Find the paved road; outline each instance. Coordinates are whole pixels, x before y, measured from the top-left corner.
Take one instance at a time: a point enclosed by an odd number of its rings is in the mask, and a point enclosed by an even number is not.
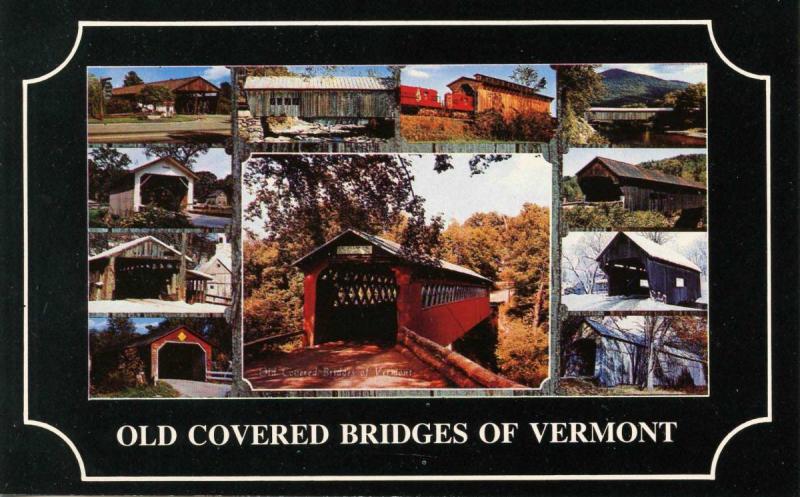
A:
[[[194,121],[173,122],[146,121],[134,123],[123,123],[105,124],[93,123],[88,125],[89,143],[126,143],[157,142],[175,142],[191,140],[198,140],[216,143],[223,143],[231,134],[231,121],[229,115],[205,115]]]
[[[246,362],[244,374],[256,389],[415,389],[443,388],[451,386],[443,376],[417,359],[401,352],[398,347],[344,342],[331,342],[312,348],[299,349],[288,353],[278,353]]]
[[[180,397],[203,398],[216,398],[225,397],[227,393],[230,389],[230,385],[225,384],[211,383],[180,379],[159,379],[171,386],[180,393]]]
[[[214,314],[223,314],[227,307],[219,304],[201,303],[189,304],[182,301],[165,301],[157,299],[126,299],[124,300],[103,300],[89,301],[88,305],[90,313],[130,313],[134,314],[143,313],[162,313],[166,314],[185,313]]]

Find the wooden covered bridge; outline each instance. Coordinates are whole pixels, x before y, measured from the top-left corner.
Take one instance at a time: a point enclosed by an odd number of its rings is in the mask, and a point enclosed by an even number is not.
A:
[[[643,296],[672,305],[681,305],[694,306],[696,301],[701,297],[701,269],[687,258],[675,251],[651,241],[639,234],[628,232],[618,232],[610,241],[596,259],[602,270],[608,277],[608,295]]]
[[[698,215],[702,215],[706,200],[706,188],[704,184],[637,165],[602,157],[595,157],[576,173],[577,181],[588,202],[620,202],[626,210],[660,212],[666,215],[694,210],[698,210]]]
[[[351,228],[294,262],[304,273],[304,345],[311,346],[328,341],[349,340],[394,343],[400,330],[406,329],[441,346],[448,346],[491,315],[489,297],[494,282],[471,270],[442,260],[425,260],[410,256],[396,243]]]

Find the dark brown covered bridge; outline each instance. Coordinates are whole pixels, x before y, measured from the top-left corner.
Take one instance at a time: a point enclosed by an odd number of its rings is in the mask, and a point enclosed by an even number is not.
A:
[[[304,273],[304,344],[310,346],[329,341],[354,340],[395,343],[398,331],[405,328],[441,346],[449,345],[490,316],[489,292],[493,285],[492,281],[466,268],[441,260],[430,261],[407,256],[399,244],[351,228],[294,262]]]
[[[596,157],[576,173],[577,181],[588,202],[621,202],[628,211],[649,211],[660,212],[666,215],[671,215],[677,212],[693,209],[704,209],[706,199],[706,186],[700,183],[636,165],[602,157]]]
[[[701,296],[701,269],[683,255],[634,233],[618,232],[596,259],[602,269],[608,276],[609,296],[622,295],[650,297],[658,301],[673,305],[693,305]]]

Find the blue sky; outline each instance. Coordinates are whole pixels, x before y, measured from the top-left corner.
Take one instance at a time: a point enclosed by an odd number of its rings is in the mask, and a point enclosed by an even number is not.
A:
[[[705,154],[707,149],[701,148],[666,148],[662,149],[654,148],[572,148],[569,153],[563,155],[563,174],[571,177],[594,158],[599,156],[634,164],[650,160],[657,160],[674,157],[679,155],[696,154]]]
[[[224,66],[127,66],[123,67],[90,67],[86,70],[99,78],[112,77],[112,87],[119,87],[123,85],[124,77],[131,70],[135,71],[144,82],[149,82],[195,76],[201,76],[218,86],[221,82],[230,82],[230,70]]]
[[[287,66],[290,71],[304,75],[309,67],[314,68],[312,75],[354,76],[365,76],[374,75],[378,77],[388,77],[392,74],[387,66],[365,65],[358,65],[354,66],[333,66],[323,69],[326,66]]]
[[[434,89],[438,91],[440,98],[450,91],[446,85],[462,76],[472,77],[475,73],[479,73],[505,80],[509,80],[512,73],[517,64],[500,65],[492,64],[484,65],[411,65],[404,68],[401,75],[401,81],[402,85],[416,86]],[[546,96],[555,97],[555,71],[548,65],[534,65],[540,77],[546,78],[547,86],[539,92]],[[551,105],[551,112],[555,112],[555,105]]]
[[[666,64],[604,64],[596,71],[601,72],[610,69],[615,68],[652,76],[668,80],[673,80],[684,81],[690,83],[706,82],[706,64],[697,63],[687,64],[668,63]]]
[[[231,157],[225,153],[224,148],[210,148],[207,153],[198,157],[196,162],[193,167],[193,171],[197,172],[206,171],[213,173],[218,179],[222,179],[226,176],[231,173]],[[131,160],[130,170],[153,160],[155,158],[147,158],[144,152],[145,148],[128,148],[118,147],[118,151],[127,155]]]
[[[136,328],[136,333],[140,334],[144,334],[148,332],[146,326],[150,325],[157,326],[164,318],[157,317],[153,318],[129,318],[134,324]],[[88,320],[88,329],[94,328],[98,330],[102,330],[106,328],[107,318],[103,317],[90,317]]]

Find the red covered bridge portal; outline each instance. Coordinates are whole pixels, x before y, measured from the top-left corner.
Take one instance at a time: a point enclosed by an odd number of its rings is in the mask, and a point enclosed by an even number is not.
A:
[[[346,231],[294,262],[304,273],[304,345],[309,346],[335,340],[357,340],[394,343],[398,329],[405,327],[443,346],[447,346],[490,316],[489,291],[493,285],[492,281],[471,270],[442,260],[428,261],[408,256],[398,243],[351,229]]]

